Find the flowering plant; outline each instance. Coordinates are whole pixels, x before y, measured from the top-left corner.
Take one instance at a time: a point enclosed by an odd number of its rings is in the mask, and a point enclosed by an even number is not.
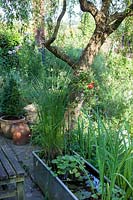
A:
[[[92,82],[87,85],[88,89],[93,89],[94,87],[94,82]]]

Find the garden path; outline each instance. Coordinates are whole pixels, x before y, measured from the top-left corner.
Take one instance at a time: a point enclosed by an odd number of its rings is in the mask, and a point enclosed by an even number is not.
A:
[[[20,146],[14,145],[12,140],[4,137],[0,134],[0,146],[6,144],[13,150],[13,152],[16,156],[21,165],[24,169],[26,171],[25,182],[25,186],[24,184],[25,190],[25,196],[26,196],[25,200],[44,200],[44,197],[41,192],[37,186],[34,182],[33,169],[33,162],[32,151],[37,149],[39,147],[34,146],[31,144],[30,143],[25,145]],[[9,200],[16,200],[15,196],[14,198],[6,199]]]

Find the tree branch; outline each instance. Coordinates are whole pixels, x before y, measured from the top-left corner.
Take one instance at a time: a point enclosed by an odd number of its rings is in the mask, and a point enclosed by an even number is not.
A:
[[[75,69],[75,64],[77,63],[73,60],[66,54],[57,47],[55,46],[47,46],[47,49],[51,52],[57,57],[65,62],[69,65],[74,69]]]
[[[44,42],[44,46],[57,57],[62,60],[68,64],[74,69],[75,61],[70,58],[70,56],[69,56],[60,49],[59,48],[55,46],[51,46],[52,43],[56,40],[58,33],[60,27],[61,21],[66,11],[66,0],[63,0],[63,7],[61,13],[58,18],[57,21],[52,37],[49,40],[45,41]]]
[[[123,17],[123,19],[129,16],[132,16],[133,14],[133,4],[132,4],[123,12],[117,12],[110,16],[109,19],[108,23],[110,24],[118,19],[122,19]]]
[[[108,25],[108,30],[109,34],[113,33],[119,26],[122,22],[124,19],[125,18],[121,18],[121,19],[116,20],[114,23],[109,26]]]
[[[101,45],[105,40],[109,34],[110,35],[114,30],[116,30],[123,20],[128,16],[132,15],[133,8],[133,4],[130,5],[125,11],[120,13],[116,12],[116,13],[110,16],[108,16],[108,11],[110,4],[111,0],[102,0],[103,4],[102,6],[103,12],[102,10],[100,11],[96,8],[94,4],[89,1],[85,0],[79,0],[80,6],[82,11],[84,12],[88,12],[94,17],[96,24],[96,28],[97,32],[87,46],[87,49],[84,50],[84,56],[80,57],[79,61],[75,61],[69,56],[56,46],[51,46],[52,43],[56,40],[61,21],[65,13],[66,9],[66,0],[64,0],[63,3],[63,8],[61,13],[57,20],[57,24],[56,24],[54,32],[52,36],[49,40],[44,43],[45,47],[57,57],[62,60],[68,64],[73,68],[71,69],[77,70],[77,66],[82,68],[87,66],[91,64],[96,53],[98,52]],[[102,36],[101,33],[105,33]]]
[[[102,0],[102,6],[101,11],[105,14],[109,13],[108,12],[111,1],[112,0]]]
[[[61,21],[66,11],[66,0],[63,0],[63,6],[62,11],[57,20],[57,24],[56,25],[52,36],[49,40],[45,41],[45,45],[44,43],[45,47],[46,47],[50,45],[56,40],[58,33]]]
[[[95,5],[91,2],[86,0],[79,0],[81,10],[84,12],[88,12],[95,18],[96,13],[97,15],[98,10]]]

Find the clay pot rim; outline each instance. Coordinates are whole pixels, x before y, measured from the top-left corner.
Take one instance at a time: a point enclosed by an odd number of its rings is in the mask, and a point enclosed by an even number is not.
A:
[[[0,119],[1,123],[2,121],[9,124],[9,123],[13,124],[12,123],[16,124],[15,123],[25,122],[25,117],[23,116],[18,117],[14,116],[1,116]],[[9,117],[13,117],[12,118],[14,117],[19,119],[5,119]]]

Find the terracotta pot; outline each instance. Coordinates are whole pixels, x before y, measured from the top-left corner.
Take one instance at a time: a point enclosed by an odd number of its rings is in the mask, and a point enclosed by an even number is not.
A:
[[[19,118],[15,117],[16,118],[9,116],[4,116],[0,118],[1,126],[2,133],[3,133],[5,137],[12,139],[13,137],[13,140],[14,144],[21,145],[28,143],[31,135],[30,132],[30,130],[24,117],[23,118]]]
[[[12,128],[13,132],[13,143],[17,145],[23,145],[28,143],[30,139],[31,135],[30,130],[27,124],[25,123],[20,123],[17,127],[13,126]]]

